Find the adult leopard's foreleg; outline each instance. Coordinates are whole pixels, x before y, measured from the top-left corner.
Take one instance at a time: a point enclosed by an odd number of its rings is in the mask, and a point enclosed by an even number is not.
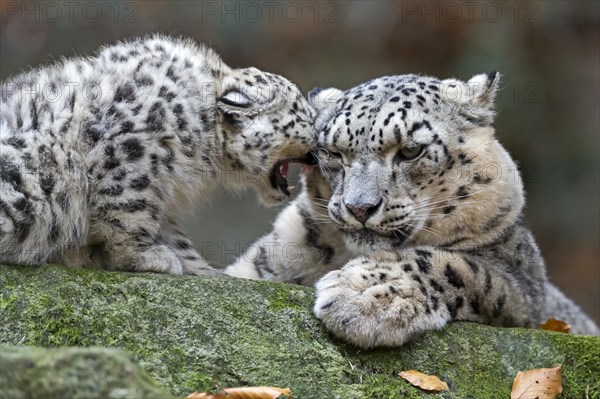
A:
[[[317,283],[317,299],[314,307],[316,314],[334,334],[360,347],[391,346],[401,345],[430,330],[440,329],[450,320],[469,320],[493,325],[514,326],[534,326],[539,305],[533,298],[543,297],[543,285],[531,287],[525,286],[517,276],[503,271],[498,267],[492,267],[483,260],[459,253],[445,251],[427,247],[404,250],[397,255],[383,254],[353,259],[340,270],[330,272]]]

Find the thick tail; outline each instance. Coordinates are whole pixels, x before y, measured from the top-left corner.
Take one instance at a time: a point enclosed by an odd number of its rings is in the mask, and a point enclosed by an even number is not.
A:
[[[547,282],[546,287],[545,307],[542,321],[552,317],[563,321],[571,325],[573,333],[583,335],[591,335],[600,336],[600,329],[596,323],[580,309],[580,307],[562,293],[558,288]]]

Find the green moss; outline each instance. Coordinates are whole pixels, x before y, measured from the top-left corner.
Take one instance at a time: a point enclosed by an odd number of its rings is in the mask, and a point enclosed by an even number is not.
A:
[[[13,294],[9,295],[7,294],[4,294],[0,295],[0,316],[4,310],[8,308],[13,306],[14,302],[19,298],[17,295]]]
[[[300,309],[304,310],[308,306],[310,306],[312,300],[312,296],[306,294],[306,292],[294,286],[285,284],[280,284],[280,286],[275,289],[271,289],[272,292],[268,295],[269,308],[276,311],[283,309]]]
[[[345,399],[402,398],[507,398],[517,370],[564,365],[564,399],[585,397],[586,389],[590,397],[600,397],[600,338],[584,337],[522,329],[501,329],[469,323],[454,323],[441,332],[433,332],[402,348],[361,351],[331,338],[312,314],[313,290],[299,286],[216,277],[203,278],[137,273],[116,273],[51,266],[37,268],[0,266],[0,343],[49,346],[97,346],[122,348],[150,375],[176,395],[184,396],[195,390],[213,390],[219,387],[247,385],[290,386],[295,397],[315,399],[337,397]],[[439,376],[450,384],[451,392],[427,395],[399,378],[398,372],[413,369]]]
[[[212,376],[208,375],[199,372],[197,373],[191,373],[188,379],[185,383],[184,387],[188,389],[191,393],[196,391],[201,392],[206,392],[215,393],[220,389],[217,385],[213,380]]]
[[[0,362],[2,369],[0,376],[0,398],[30,398],[43,397],[47,399],[80,398],[112,398],[116,399],[135,398],[171,398],[169,394],[162,389],[125,355],[120,351],[110,349],[88,348],[47,349],[28,347],[0,346]]]
[[[376,375],[370,375],[364,381],[363,393],[365,398],[380,399],[394,399],[399,397],[408,399],[421,398],[422,396],[417,393],[417,389],[411,386],[405,381],[397,377],[397,375],[388,376]]]

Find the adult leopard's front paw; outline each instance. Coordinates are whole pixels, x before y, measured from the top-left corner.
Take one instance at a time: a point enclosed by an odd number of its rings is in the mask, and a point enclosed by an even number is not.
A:
[[[317,294],[314,310],[317,316],[333,334],[362,348],[369,348],[377,346],[400,346],[426,331],[442,328],[448,320],[447,314],[437,309],[432,309],[426,290],[421,282],[402,269],[399,262],[384,261],[379,262],[366,258],[358,258],[351,261],[342,269],[328,273],[316,284]]]

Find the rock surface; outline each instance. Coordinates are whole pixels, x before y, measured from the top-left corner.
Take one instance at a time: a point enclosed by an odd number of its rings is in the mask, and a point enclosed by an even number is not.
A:
[[[16,399],[41,398],[89,398],[122,399],[171,398],[169,394],[161,388],[142,370],[136,365],[120,350],[104,348],[79,348],[47,349],[24,346],[9,346],[1,345],[0,350],[0,397]]]
[[[49,347],[70,346],[120,348],[135,360],[152,378],[173,395],[184,396],[194,391],[245,385],[267,385],[291,388],[295,399],[412,398],[509,398],[513,377],[520,370],[564,365],[563,398],[600,398],[600,338],[575,336],[536,330],[494,328],[470,323],[454,323],[441,332],[433,332],[402,348],[360,351],[331,338],[311,313],[313,289],[299,286],[216,277],[203,278],[134,273],[114,273],[54,266],[26,267],[0,265],[0,344]],[[71,396],[54,394],[57,388],[44,382],[50,380],[73,382],[78,377],[82,386],[92,380],[96,389],[89,395],[82,394],[78,397],[164,397],[163,393],[136,368],[128,363],[127,357],[113,349],[75,349],[52,351],[4,346],[0,350],[0,397],[20,397],[15,394],[7,396],[7,388],[22,384],[22,397],[32,397],[26,390],[30,384],[41,387],[36,396],[48,398]],[[398,371],[413,369],[438,376],[450,384],[450,392],[432,395],[424,393],[397,377]],[[130,387],[141,391],[110,391],[111,386],[121,386],[134,380],[141,384]],[[89,368],[59,360],[65,356],[89,362]],[[27,360],[29,356],[39,372],[27,374]],[[118,383],[111,379],[120,374],[124,380]],[[22,370],[11,377],[13,369]]]

